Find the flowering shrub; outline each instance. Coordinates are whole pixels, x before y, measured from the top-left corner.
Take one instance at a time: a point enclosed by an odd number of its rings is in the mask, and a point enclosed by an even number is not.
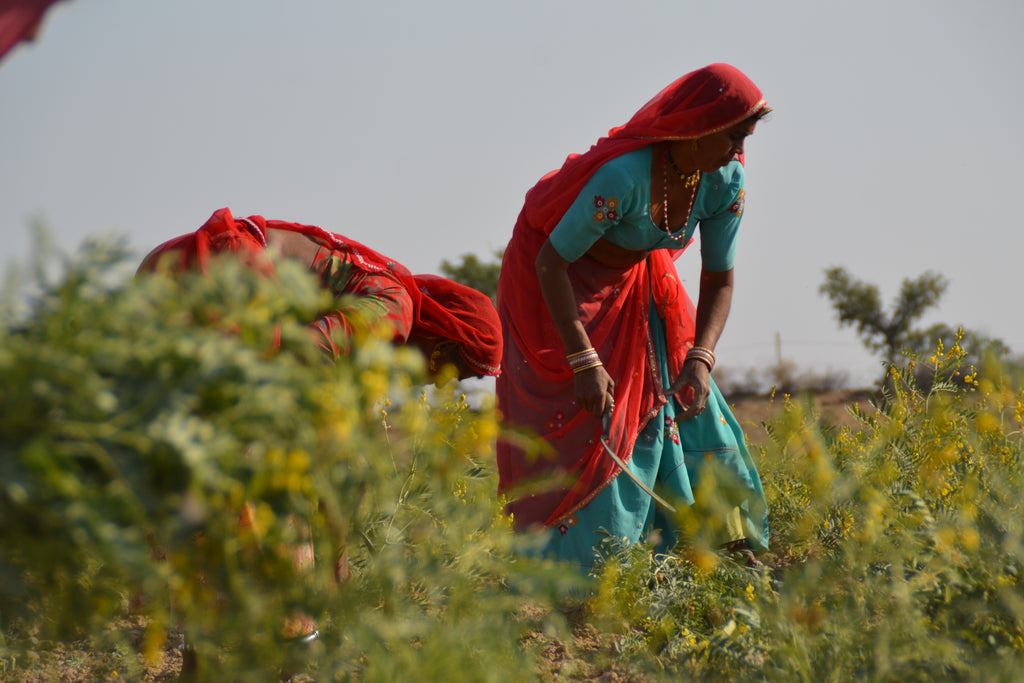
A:
[[[206,278],[125,277],[122,253],[94,245],[51,280],[41,268],[34,297],[22,311],[14,304],[22,293],[8,291],[0,338],[0,663],[26,662],[23,654],[87,636],[96,650],[141,650],[145,662],[158,657],[179,628],[211,670],[235,680],[266,680],[267,672],[287,666],[296,649],[283,631],[289,620],[309,616],[322,632],[315,664],[326,677],[358,676],[367,680],[492,680],[501,671],[529,666],[516,643],[525,626],[511,616],[520,603],[504,586],[517,542],[498,510],[492,464],[497,425],[493,406],[469,406],[453,385],[426,398],[420,352],[394,347],[376,338],[369,323],[359,325],[352,355],[333,364],[321,356],[301,322],[328,303],[309,275],[284,268],[272,282],[226,261]],[[128,615],[147,624],[142,643],[127,643],[112,624]],[[312,567],[295,560],[311,544],[316,560]],[[141,677],[128,658],[128,677]]]
[[[885,409],[859,415],[861,427],[836,429],[788,397],[785,413],[768,426],[772,440],[756,450],[772,515],[773,547],[762,570],[748,569],[698,543],[679,555],[655,555],[647,548],[611,548],[600,573],[599,611],[611,618],[617,646],[633,665],[653,678],[678,679],[679,673],[725,680],[1012,680],[1024,656],[1024,523],[1024,474],[1021,470],[1024,399],[1020,381],[995,364],[980,371],[960,367],[961,349],[939,350],[928,359],[936,375],[962,375],[963,382],[935,383],[926,394],[914,385],[912,366],[904,373],[894,370]]]
[[[715,524],[730,508],[709,485],[676,520],[688,543],[671,554],[605,540],[588,589],[571,569],[525,560],[496,499],[492,448],[499,428],[493,405],[470,406],[453,385],[426,395],[421,356],[376,339],[369,321],[358,325],[352,354],[336,363],[325,362],[300,322],[328,303],[305,273],[284,269],[270,282],[227,263],[205,278],[176,283],[156,276],[135,281],[123,274],[124,253],[92,245],[55,277],[38,268],[32,298],[9,286],[0,331],[0,676],[28,674],[37,654],[75,640],[107,655],[92,677],[137,679],[182,631],[216,679],[259,680],[294,663],[295,649],[281,629],[300,614],[317,624],[322,638],[305,667],[319,680],[581,680],[607,674],[610,680],[1011,680],[1024,662],[1024,559],[1021,379],[999,365],[963,369],[960,345],[937,349],[924,363],[942,380],[921,391],[914,380],[921,367],[895,371],[882,407],[858,415],[859,426],[837,428],[790,396],[780,417],[767,424],[769,441],[752,445],[769,500],[773,540],[763,568],[751,568],[717,548]],[[589,596],[589,630],[564,631],[565,595]],[[130,640],[121,626],[128,618],[144,625],[141,641]],[[312,548],[315,564],[295,562],[302,548]]]

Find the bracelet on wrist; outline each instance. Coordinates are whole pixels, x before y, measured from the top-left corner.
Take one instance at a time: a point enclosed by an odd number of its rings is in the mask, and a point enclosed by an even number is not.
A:
[[[570,367],[574,372],[589,367],[593,367],[595,363],[600,363],[601,359],[596,350],[591,347],[583,351],[567,355],[567,360]]]
[[[688,350],[685,360],[696,360],[706,366],[710,373],[716,364],[716,357],[713,351],[705,347],[695,346]]]
[[[697,356],[689,356],[684,360],[689,361],[696,361],[706,367],[709,373],[713,370],[713,365],[705,358]]]
[[[575,359],[592,353],[597,353],[593,347],[590,347],[585,350],[569,354],[565,357],[571,362]]]
[[[701,346],[694,346],[689,350],[691,351],[708,355],[714,361],[716,356],[713,350],[707,347]]]
[[[586,370],[598,367],[604,365],[599,359],[593,361],[588,364],[573,368],[573,373],[578,374]]]

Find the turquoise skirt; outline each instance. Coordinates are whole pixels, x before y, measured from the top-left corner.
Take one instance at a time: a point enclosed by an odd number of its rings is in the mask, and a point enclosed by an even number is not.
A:
[[[703,474],[714,468],[716,486],[733,507],[714,522],[724,529],[719,540],[723,543],[746,538],[755,550],[767,549],[769,536],[766,503],[759,475],[747,449],[743,432],[720,391],[712,378],[711,391],[704,413],[676,424],[676,404],[671,400],[647,423],[637,438],[628,468],[642,481],[677,507],[692,505]],[[547,538],[541,549],[541,554],[589,569],[597,558],[596,549],[602,538],[609,535],[633,544],[652,531],[658,531],[660,550],[670,550],[677,538],[671,514],[657,506],[652,498],[629,477],[621,473],[587,505],[546,532]],[[663,387],[669,385],[664,327],[652,304],[650,318],[651,331]]]

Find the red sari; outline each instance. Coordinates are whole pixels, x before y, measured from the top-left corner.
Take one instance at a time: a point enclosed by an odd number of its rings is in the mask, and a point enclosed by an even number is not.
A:
[[[529,192],[504,255],[498,290],[498,310],[505,339],[502,376],[497,381],[497,403],[509,425],[541,437],[552,453],[530,455],[510,439],[498,441],[499,492],[514,498],[508,507],[519,530],[540,524],[551,526],[589,503],[620,471],[600,446],[601,424],[576,403],[573,378],[560,338],[544,302],[534,264],[540,249],[593,173],[611,159],[659,141],[694,139],[724,130],[749,118],[765,106],[760,90],[741,72],[727,64],[714,64],[682,76],[647,103],[626,124],[612,130],[585,154],[569,156],[561,168],[546,175]],[[667,400],[658,377],[655,356],[648,330],[649,307],[652,299],[667,326],[669,377],[677,377],[694,335],[694,307],[680,282],[670,252],[658,249],[628,268],[610,268],[585,255],[569,267],[581,322],[616,386],[611,435],[618,455],[628,464],[639,431]]]
[[[457,342],[462,359],[481,375],[498,375],[500,366],[502,342],[497,314],[489,298],[477,290],[436,275],[414,275],[403,265],[351,239],[315,226],[265,219],[260,216],[236,219],[228,208],[217,210],[199,230],[165,242],[148,255],[139,271],[166,269],[177,272],[194,270],[205,273],[214,257],[229,252],[244,264],[267,275],[273,275],[273,265],[266,254],[268,228],[298,232],[326,245],[314,263],[320,269],[325,259],[335,257],[349,265],[344,283],[332,291],[336,296],[344,293],[378,297],[385,301],[385,318],[395,332],[395,341],[401,343],[413,337],[448,339]],[[335,332],[350,330],[343,309],[328,312],[310,325],[321,335],[320,345],[337,356],[341,352],[331,340]],[[321,277],[324,288],[333,288],[329,278]],[[313,269],[322,277],[324,271]]]
[[[0,59],[19,42],[33,40],[45,13],[50,6],[58,0],[0,0]]]

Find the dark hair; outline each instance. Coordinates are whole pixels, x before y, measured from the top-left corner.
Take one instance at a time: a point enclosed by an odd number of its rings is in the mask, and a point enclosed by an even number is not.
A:
[[[759,109],[747,119],[747,121],[758,122],[768,117],[774,110],[771,106],[765,105]]]

